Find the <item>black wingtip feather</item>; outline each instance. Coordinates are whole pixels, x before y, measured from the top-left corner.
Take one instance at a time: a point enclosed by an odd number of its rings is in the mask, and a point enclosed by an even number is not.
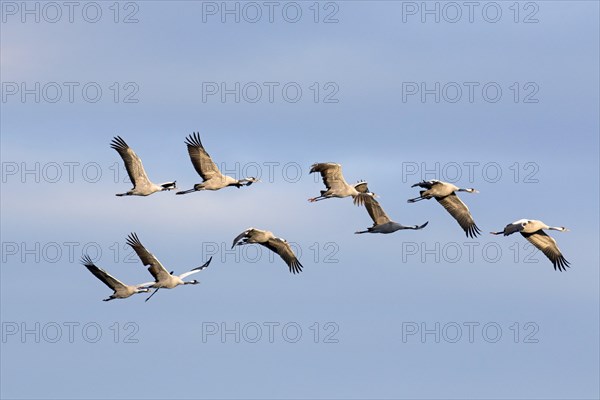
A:
[[[560,255],[557,259],[553,260],[553,265],[555,270],[557,270],[557,269],[562,272],[567,270],[566,269],[566,268],[570,268],[570,263],[563,257],[565,256]]]
[[[428,181],[422,180],[424,181],[421,181],[410,186],[412,187],[410,188],[415,187],[421,187],[425,188],[430,185]]]
[[[135,232],[132,232],[127,238],[126,243],[132,247],[133,247],[136,245],[141,245],[141,242]]]
[[[289,266],[289,268],[290,272],[294,274],[302,272],[303,267],[301,263],[297,260],[294,260]]]
[[[477,227],[478,226],[474,224],[465,229],[465,233],[467,237],[471,238],[475,238],[479,235],[481,235],[481,230]]]
[[[129,147],[125,141],[119,136],[117,136],[112,139],[110,146],[113,149],[118,151],[127,149]]]
[[[87,255],[82,256],[81,262],[84,266],[88,267],[92,267],[95,266],[93,262],[89,256],[89,255],[85,254]]]
[[[204,148],[200,138],[199,132],[194,132],[188,136],[185,141],[185,144],[189,147],[197,147]]]
[[[206,268],[210,265],[211,262],[213,257],[211,256],[209,259],[209,260],[199,267],[198,267],[193,270],[202,270]]]

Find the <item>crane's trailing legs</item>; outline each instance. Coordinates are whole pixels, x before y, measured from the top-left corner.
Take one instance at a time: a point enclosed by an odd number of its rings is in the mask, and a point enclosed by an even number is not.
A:
[[[157,288],[156,289],[148,298],[146,298],[145,302],[146,302],[155,294],[157,293],[160,288],[161,287]]]
[[[418,197],[416,198],[412,198],[407,200],[408,203],[413,203],[419,201],[427,199],[424,197]]]

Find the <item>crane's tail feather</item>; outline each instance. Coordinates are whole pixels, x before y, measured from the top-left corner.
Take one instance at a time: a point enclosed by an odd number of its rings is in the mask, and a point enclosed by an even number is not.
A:
[[[153,295],[157,293],[160,288],[161,287],[157,288],[156,289],[149,297],[145,299],[145,302],[147,302]]]

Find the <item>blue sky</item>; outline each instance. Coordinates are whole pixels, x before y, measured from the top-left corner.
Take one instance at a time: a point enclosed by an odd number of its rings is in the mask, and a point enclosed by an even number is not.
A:
[[[101,13],[94,24],[96,4],[78,3],[69,22],[69,9],[30,1],[29,10],[39,10],[39,23],[16,2],[2,2],[1,51],[2,264],[0,286],[2,332],[0,373],[2,398],[595,398],[599,396],[599,282],[598,223],[599,41],[598,2],[477,2],[471,23],[467,6],[460,6],[461,19],[447,3],[426,3],[441,14],[423,14],[421,2],[320,2],[316,19],[314,2],[276,2],[272,23],[263,3],[226,3],[240,10],[240,23],[222,10],[223,2],[138,2],[120,3],[117,17],[111,3],[97,3]],[[260,175],[262,182],[247,188],[175,196],[172,191],[143,198],[114,197],[130,188],[117,153],[108,146],[113,136],[121,135],[142,159],[154,182],[176,181],[184,190],[200,180],[190,164],[183,138],[197,130],[213,159],[233,175]],[[126,283],[146,282],[150,276],[125,245],[125,237],[133,230],[168,269],[181,273],[213,256],[212,265],[200,274],[201,285],[162,291],[146,304],[141,296],[104,303],[111,292],[77,262],[85,251],[102,267]],[[308,173],[312,162],[339,161],[349,182],[365,178],[392,219],[408,225],[430,221],[426,229],[383,235],[353,235],[371,224],[368,214],[343,198],[308,204],[323,186]],[[478,239],[466,239],[458,224],[434,201],[406,204],[419,191],[409,186],[423,178],[455,178],[457,186],[478,188],[480,194],[460,194],[484,233]],[[498,237],[487,234],[521,218],[541,219],[549,225],[569,227],[569,233],[550,232],[573,267],[561,274],[520,236]],[[249,226],[270,230],[295,244],[305,271],[291,276],[282,261],[255,247],[228,251],[232,238]],[[214,86],[232,89],[241,88],[223,99],[205,91]],[[260,20],[249,23],[255,4],[262,12]],[[291,102],[298,87],[303,94]]]

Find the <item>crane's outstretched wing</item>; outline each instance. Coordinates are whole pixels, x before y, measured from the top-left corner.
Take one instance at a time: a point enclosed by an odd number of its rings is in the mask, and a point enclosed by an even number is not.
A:
[[[532,244],[546,255],[546,256],[552,263],[555,270],[565,271],[566,267],[570,267],[569,262],[564,257],[560,251],[555,240],[549,236],[542,230],[531,233],[527,233],[521,232],[522,235]]]
[[[268,248],[272,251],[276,253],[285,261],[289,268],[290,272],[295,274],[301,272],[303,267],[296,257],[291,248],[288,242],[280,238],[273,238],[265,242],[260,244]]]
[[[429,189],[435,185],[442,183],[438,180],[434,180],[436,179],[433,180],[423,181],[412,185],[411,187],[415,187],[418,186],[427,189]]]
[[[503,231],[503,235],[506,236],[510,235],[517,232],[521,232],[524,228],[525,224],[521,223],[511,223],[506,226]]]
[[[455,193],[449,195],[441,198],[436,197],[436,199],[453,217],[459,224],[465,232],[468,237],[475,238],[481,232],[475,223],[473,218],[468,208]]]
[[[354,187],[359,193],[355,196],[353,198],[353,203],[356,205],[363,205],[367,200],[367,198],[373,198],[374,194],[369,191],[366,181],[361,181],[355,184],[354,183]]]
[[[82,257],[81,262],[88,270],[108,287],[115,291],[119,288],[124,288],[127,286],[117,279],[112,276],[104,270],[96,266],[88,255]]]
[[[502,231],[494,232],[489,232],[492,234],[497,235],[502,234],[506,236],[510,235],[516,232],[521,232],[524,228],[527,223],[527,220],[519,220],[505,226],[505,227]]]
[[[373,221],[373,226],[384,224],[390,222],[391,220],[380,205],[376,199],[371,196],[367,196],[364,200],[364,204],[370,216]]]
[[[169,277],[170,273],[166,270],[156,257],[152,254],[143,246],[138,237],[136,233],[131,233],[127,238],[126,243],[132,247],[142,262],[145,266],[149,266],[148,270],[155,279],[156,281],[163,280]]]
[[[129,177],[134,187],[142,185],[149,185],[150,182],[145,171],[141,160],[120,136],[117,136],[112,139],[110,147],[118,152],[123,160]]]
[[[199,133],[195,132],[188,136],[185,141],[191,161],[197,173],[202,177],[203,181],[206,181],[215,177],[223,176],[218,168],[204,148],[200,139]]]
[[[250,228],[241,233],[237,236],[235,238],[233,241],[232,248],[236,247],[235,246],[242,238],[247,237],[250,235],[253,229],[251,228]]]
[[[332,188],[345,187],[347,184],[342,174],[342,168],[340,164],[332,163],[316,163],[311,166],[310,174],[311,173],[319,172],[322,178],[323,182],[328,190]]]
[[[196,273],[199,272],[208,267],[212,259],[212,255],[207,262],[202,265],[187,272],[180,275],[178,276],[182,279],[186,278],[188,276]]]

